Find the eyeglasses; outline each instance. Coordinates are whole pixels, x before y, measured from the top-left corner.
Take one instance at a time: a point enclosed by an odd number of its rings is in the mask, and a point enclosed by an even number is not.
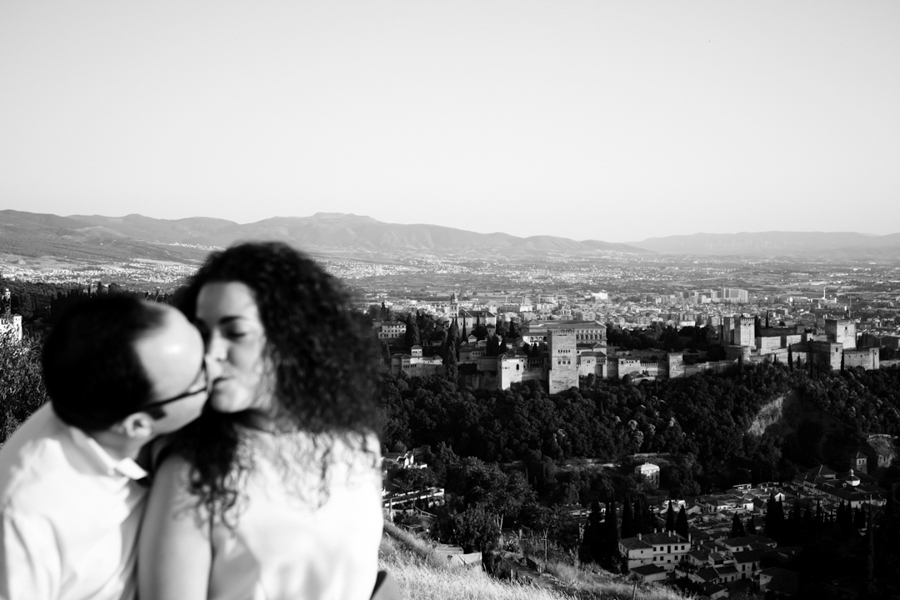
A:
[[[195,381],[202,379],[204,380],[204,384],[202,388],[192,389],[173,397],[167,399],[154,401],[144,405],[139,409],[143,411],[150,408],[158,407],[204,393],[208,396],[212,390],[213,380],[209,377],[206,360],[204,359],[201,364],[201,366]]]

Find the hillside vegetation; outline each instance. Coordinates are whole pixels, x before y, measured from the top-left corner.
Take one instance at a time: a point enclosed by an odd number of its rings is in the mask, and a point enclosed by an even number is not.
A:
[[[388,570],[397,582],[404,598],[420,600],[521,600],[624,599],[633,597],[643,600],[682,600],[686,597],[673,590],[657,585],[635,585],[623,576],[616,576],[603,572],[596,573],[559,563],[550,566],[550,576],[540,585],[497,580],[478,568],[466,569],[448,567],[433,551],[427,542],[387,522],[378,558],[382,569]]]
[[[475,457],[487,463],[509,464],[518,462],[527,467],[529,483],[547,500],[563,501],[566,484],[571,484],[571,496],[584,507],[599,498],[602,487],[555,472],[553,466],[585,459],[616,463],[639,453],[662,453],[680,457],[678,465],[664,473],[661,484],[677,498],[752,480],[788,480],[800,471],[817,465],[847,462],[849,453],[866,452],[868,434],[900,435],[900,370],[809,372],[777,364],[746,367],[743,371],[725,375],[702,374],[690,378],[640,383],[600,380],[582,388],[549,395],[538,382],[529,382],[504,390],[465,390],[443,377],[407,378],[403,375],[389,377],[382,393],[383,441],[387,448],[431,445],[436,464],[449,449],[458,457]]]

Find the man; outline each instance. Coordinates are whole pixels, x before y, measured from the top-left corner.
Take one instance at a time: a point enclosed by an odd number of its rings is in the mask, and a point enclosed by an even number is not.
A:
[[[0,599],[34,598],[65,600],[135,599],[137,537],[147,494],[146,472],[137,461],[140,450],[159,435],[177,430],[200,415],[214,374],[208,373],[201,336],[179,311],[167,306],[116,295],[93,298],[70,307],[44,342],[42,375],[51,401],[32,415],[0,450]]]

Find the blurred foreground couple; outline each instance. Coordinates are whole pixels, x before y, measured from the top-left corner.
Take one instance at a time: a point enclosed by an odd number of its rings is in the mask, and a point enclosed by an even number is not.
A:
[[[382,533],[380,451],[375,433],[377,364],[372,360],[370,336],[353,316],[341,285],[311,260],[282,243],[246,243],[212,254],[190,283],[177,309],[124,296],[99,297],[78,304],[62,315],[43,345],[44,380],[52,403],[39,409],[0,449],[0,599],[142,599],[200,599],[269,600],[398,598],[397,586],[378,571],[377,553]]]

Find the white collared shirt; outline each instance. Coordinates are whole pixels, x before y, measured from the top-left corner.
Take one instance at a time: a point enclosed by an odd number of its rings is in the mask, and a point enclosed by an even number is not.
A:
[[[0,599],[11,600],[34,598],[58,600],[129,600],[136,597],[136,572],[137,538],[148,489],[135,482],[148,474],[131,459],[115,460],[93,438],[61,421],[48,403],[33,414],[0,449]]]

